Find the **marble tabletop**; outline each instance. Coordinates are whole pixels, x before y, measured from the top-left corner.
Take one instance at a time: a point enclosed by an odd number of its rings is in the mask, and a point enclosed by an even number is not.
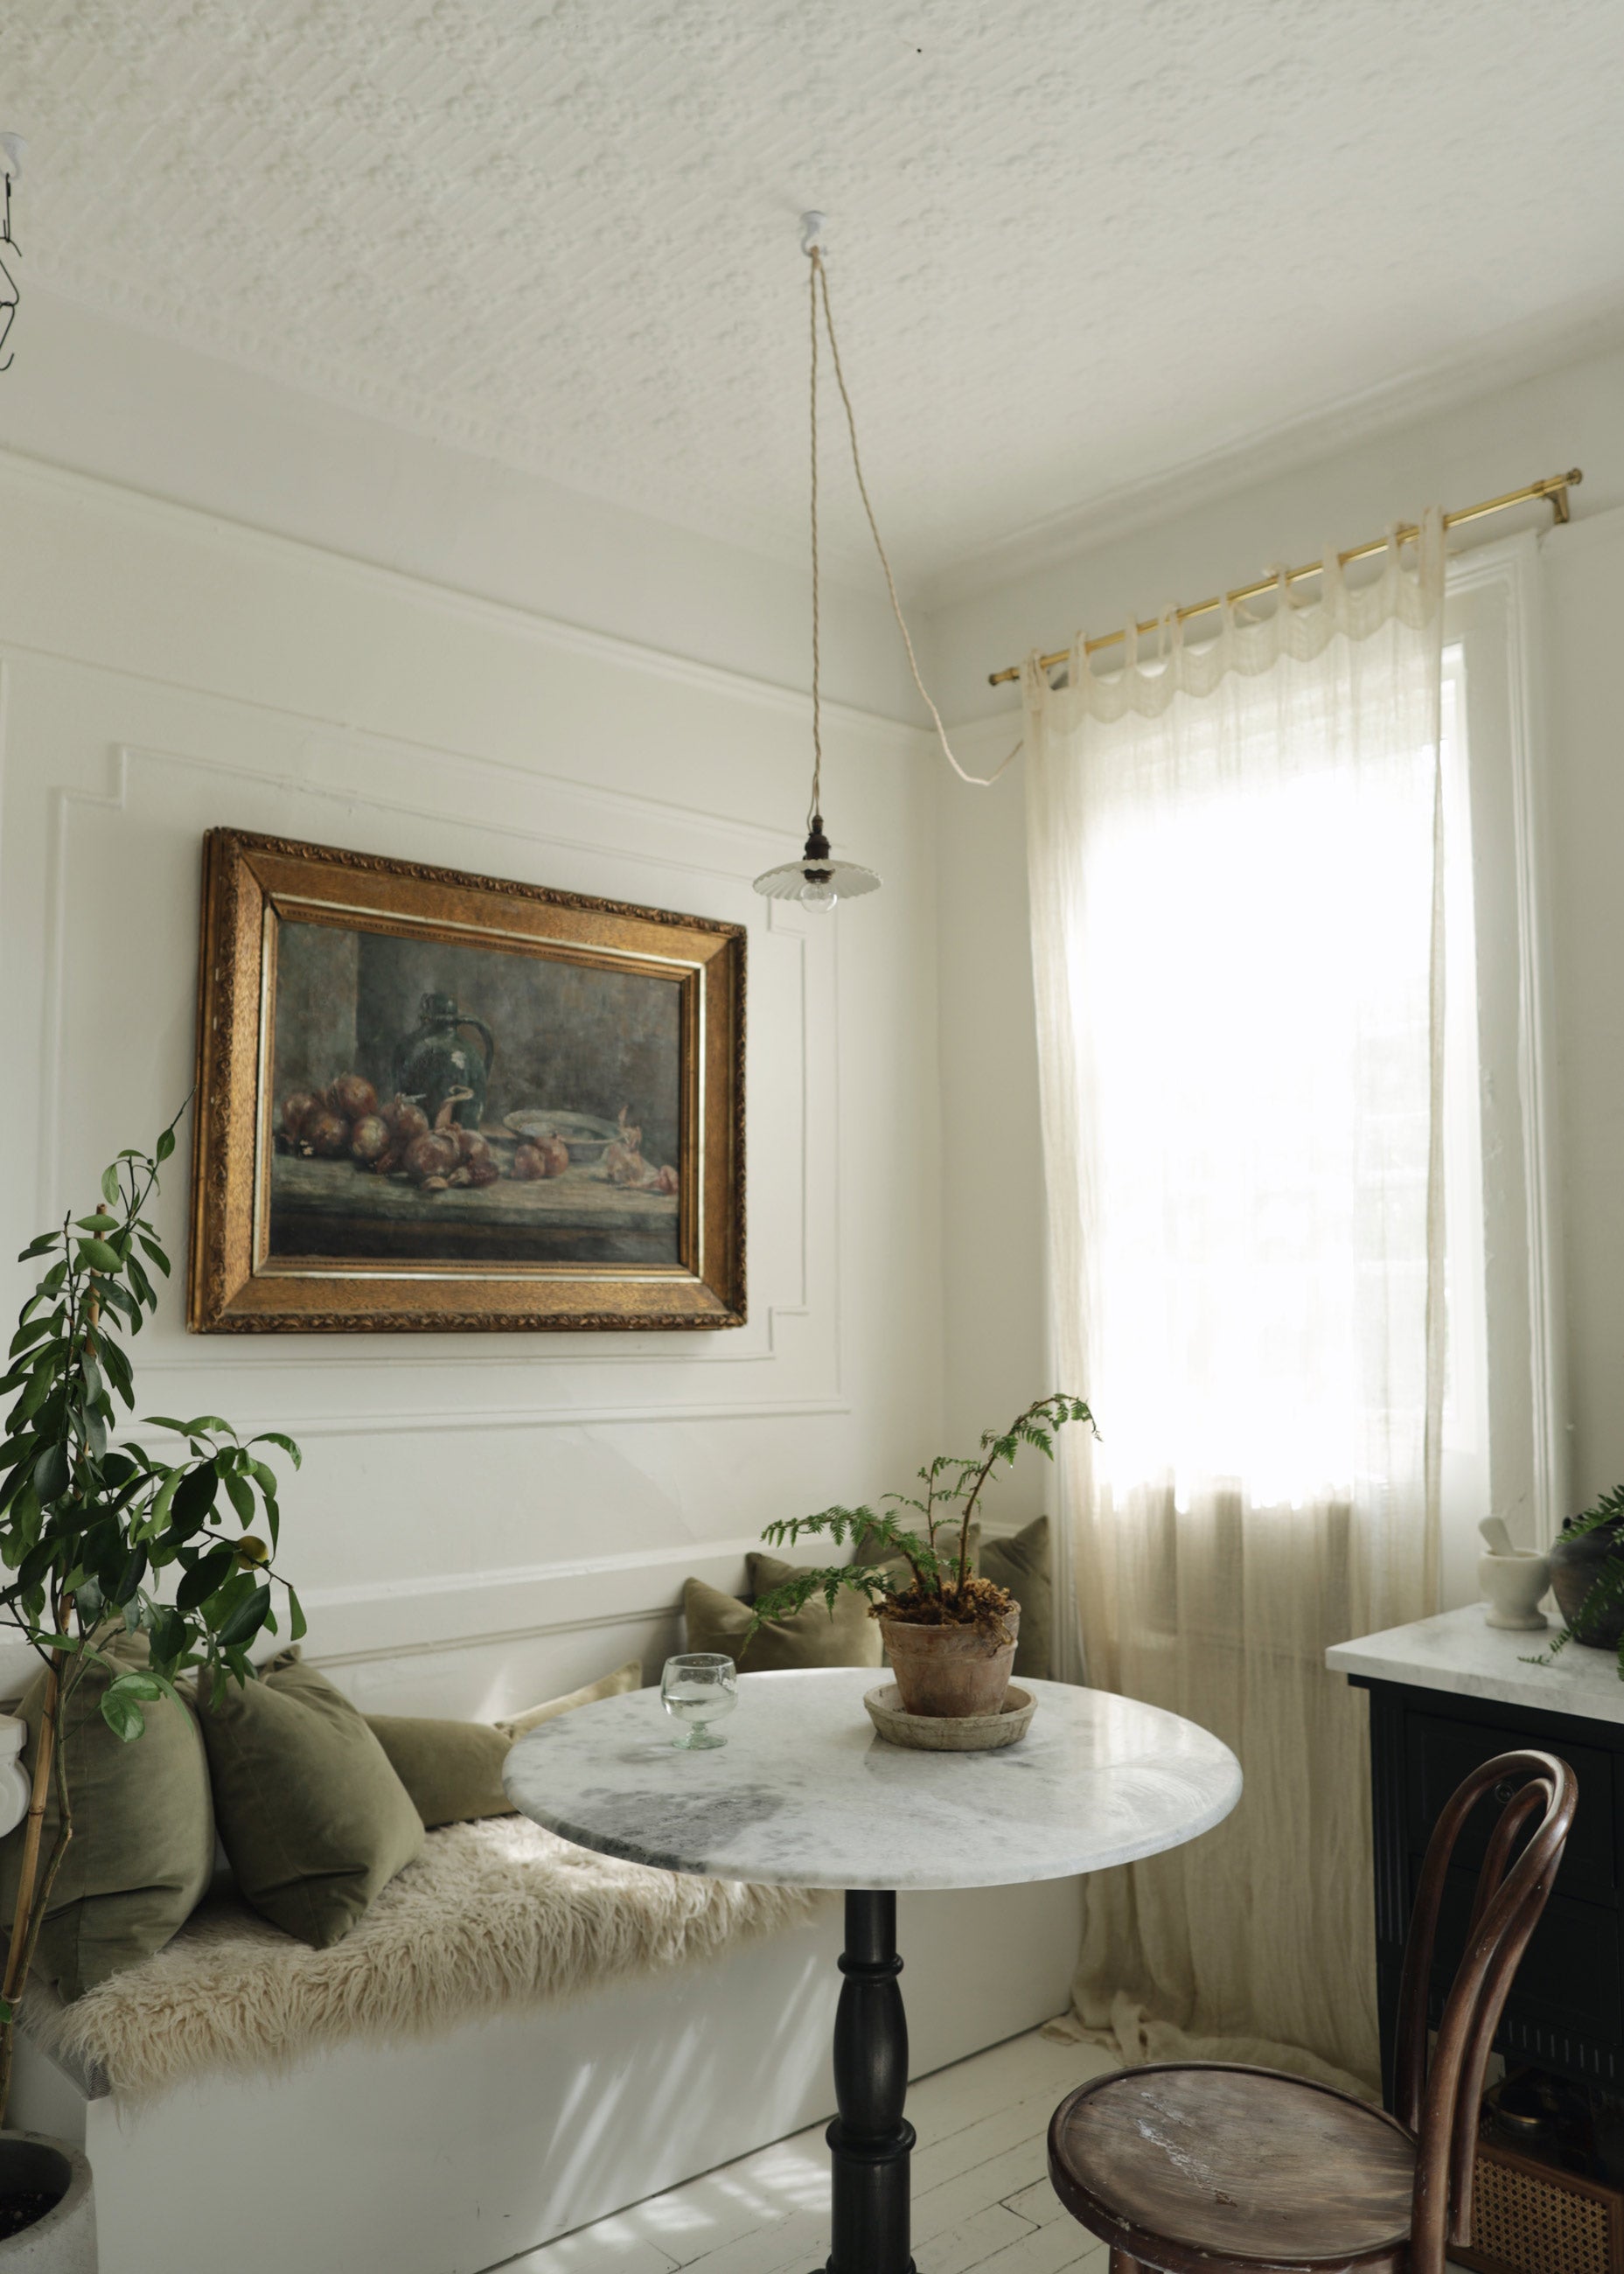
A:
[[[1481,1602],[1333,1646],[1327,1653],[1327,1664],[1334,1670],[1362,1677],[1613,1722],[1624,1722],[1624,1689],[1616,1653],[1568,1643],[1548,1666],[1531,1662],[1545,1655],[1560,1630],[1554,1623],[1543,1631],[1527,1632],[1488,1628]]]
[[[1022,1683],[1039,1700],[1028,1736],[1012,1747],[982,1754],[938,1754],[897,1748],[878,1738],[865,1713],[862,1694],[886,1678],[879,1669],[841,1668],[741,1675],[737,1711],[720,1727],[728,1742],[717,1751],[679,1751],[656,1689],[623,1695],[556,1718],[519,1740],[508,1757],[504,1782],[515,1807],[581,1847],[656,1867],[728,1879],[811,1886],[890,1890],[987,1886],[1071,1876],[1140,1858],[1189,1841],[1224,1819],[1241,1796],[1241,1768],[1230,1751],[1205,1729],[1161,1709],[1103,1692],[1036,1680]]]

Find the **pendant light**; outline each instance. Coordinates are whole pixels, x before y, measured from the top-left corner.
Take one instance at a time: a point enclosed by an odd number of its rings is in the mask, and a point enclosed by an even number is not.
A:
[[[806,840],[801,859],[767,870],[755,879],[755,891],[769,898],[797,901],[811,912],[830,913],[840,900],[849,900],[878,890],[882,880],[875,871],[854,862],[834,859],[822,814],[821,675],[818,450],[819,290],[823,279],[825,320],[838,374],[838,351],[827,310],[827,287],[822,252],[824,215],[810,211],[802,216],[801,250],[808,256],[810,295],[810,552],[811,561],[813,770]]]
[[[930,713],[941,749],[959,778],[973,787],[990,787],[1023,747],[1019,741],[991,775],[983,778],[967,772],[952,752],[937,708],[924,684],[866,483],[859,448],[853,406],[844,377],[831,305],[823,245],[826,216],[811,210],[801,216],[801,248],[809,263],[810,316],[810,537],[811,540],[813,771],[805,846],[800,858],[766,871],[754,879],[755,890],[766,897],[796,901],[808,910],[828,913],[840,901],[879,890],[882,879],[873,870],[834,857],[822,814],[822,785],[818,428],[819,308],[846,424],[855,478],[915,687]]]

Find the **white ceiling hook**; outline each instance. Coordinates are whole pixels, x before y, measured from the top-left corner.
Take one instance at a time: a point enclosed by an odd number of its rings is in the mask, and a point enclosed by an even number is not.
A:
[[[5,154],[4,170],[14,182],[20,180],[23,173],[23,156],[27,146],[26,138],[18,132],[9,131],[0,133],[0,147]]]
[[[823,251],[823,234],[826,227],[827,216],[820,211],[809,210],[801,215],[801,250],[808,258],[816,251]]]

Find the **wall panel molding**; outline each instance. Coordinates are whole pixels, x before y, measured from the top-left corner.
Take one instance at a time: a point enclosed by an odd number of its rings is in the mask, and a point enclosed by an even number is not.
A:
[[[545,775],[524,777],[529,791],[601,817],[598,831],[485,821],[447,798],[437,805],[364,787],[352,762],[363,754],[387,766],[401,751],[387,737],[329,730],[331,749],[352,759],[350,776],[334,782],[130,742],[106,752],[107,787],[54,787],[50,792],[49,908],[41,1068],[41,1221],[54,1221],[64,1203],[59,1186],[64,1050],[71,1023],[65,978],[73,910],[70,878],[74,818],[128,814],[135,780],[145,769],[170,769],[354,816],[365,811],[440,828],[450,823],[491,842],[485,873],[503,874],[515,865],[501,848],[518,843],[545,854],[575,854],[644,875],[647,885],[623,885],[628,898],[670,898],[660,879],[678,873],[736,895],[780,839],[751,822],[716,823],[670,807],[667,800]],[[838,1289],[830,1315],[829,1382],[820,1391],[634,1404],[620,1397],[543,1402],[353,1407],[341,1416],[296,1402],[254,1419],[312,1439],[398,1429],[410,1434],[838,1413],[851,1410],[841,1383]],[[816,1171],[811,1120],[813,1025],[828,1022],[810,1000],[808,945],[822,949],[829,966],[823,993],[833,1002],[838,937],[764,903],[768,930],[793,958],[798,1039],[797,1286],[787,1302],[764,1304],[761,1329],[717,1338],[695,1354],[699,1370],[783,1367],[783,1321],[809,1318],[809,1186],[816,1173],[823,1191],[819,1216],[838,1227],[839,1148]],[[176,1382],[228,1366],[252,1380],[264,1371],[388,1375],[405,1368],[509,1373],[609,1364],[593,1337],[525,1337],[523,1351],[491,1355],[486,1337],[434,1337],[432,1351],[396,1352],[395,1337],[326,1343],[319,1357],[275,1349],[228,1357],[221,1339],[199,1337],[147,1360],[143,1380]],[[689,839],[710,838],[715,852],[709,861],[628,845],[609,831],[635,816],[663,831],[675,819]],[[612,1365],[672,1367],[674,1354],[657,1337],[626,1337]],[[459,779],[479,777],[484,762],[462,755],[455,763]],[[368,832],[350,826],[342,841],[365,840]],[[831,1031],[823,1040],[831,1061],[838,1062]],[[511,775],[499,762],[486,772]]]

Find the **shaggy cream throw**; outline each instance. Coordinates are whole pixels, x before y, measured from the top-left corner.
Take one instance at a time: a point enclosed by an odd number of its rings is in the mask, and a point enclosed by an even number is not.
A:
[[[205,1902],[166,1949],[64,2007],[32,1990],[23,2009],[24,2026],[44,2050],[103,2075],[121,2102],[145,2100],[202,2074],[284,2072],[303,2058],[339,2043],[435,2037],[479,2016],[533,2008],[604,1983],[714,1955],[738,1940],[783,1929],[809,1916],[815,1899],[801,1891],[703,1879],[608,1859],[572,1845],[518,1816],[456,1824],[429,1834],[422,1855],[379,1894],[363,1920],[333,1947],[313,1950],[234,1902]]]

